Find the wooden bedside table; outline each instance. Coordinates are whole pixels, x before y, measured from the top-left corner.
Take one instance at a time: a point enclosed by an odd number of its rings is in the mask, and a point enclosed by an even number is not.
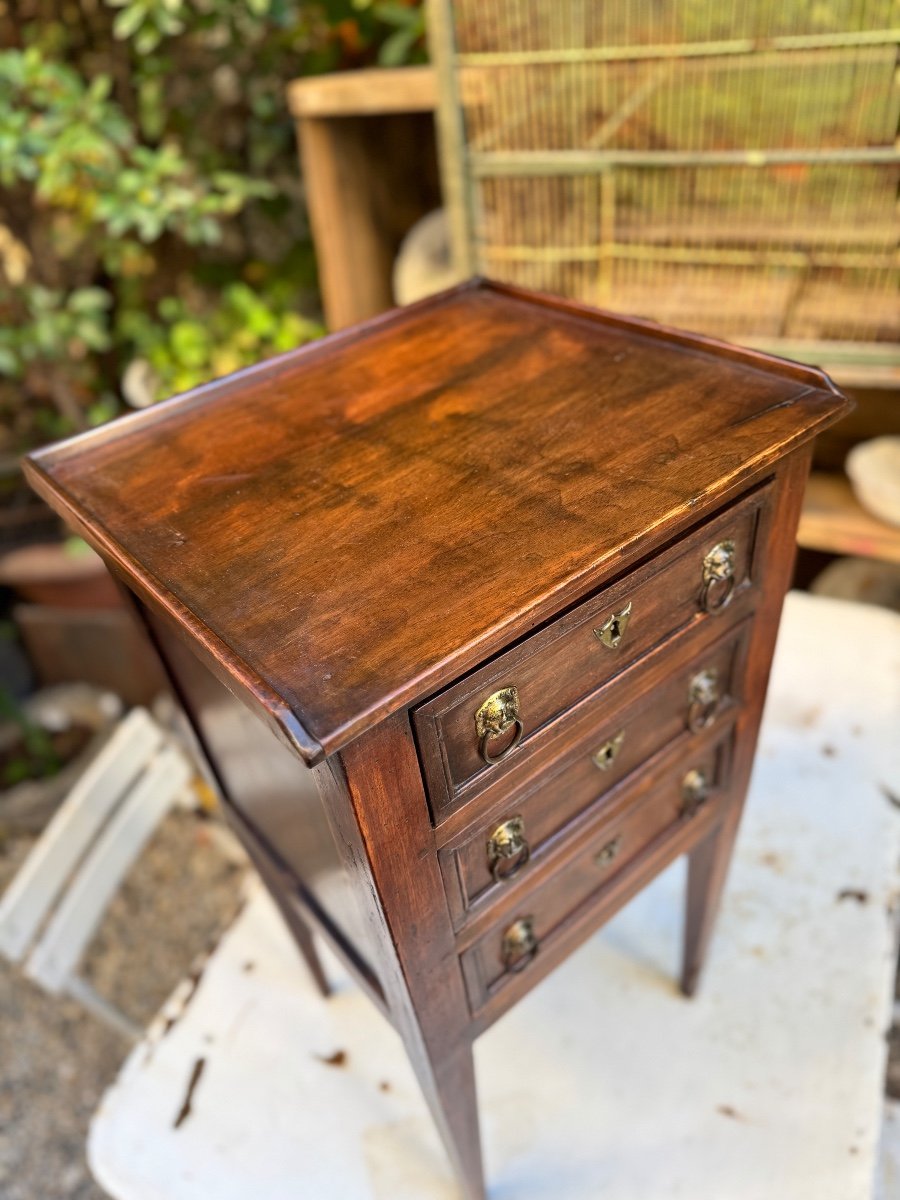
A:
[[[133,595],[221,784],[227,810],[325,991],[309,930],[323,933],[403,1038],[467,1197],[484,1196],[471,1042],[676,856],[690,854],[683,988],[693,992],[711,934],[747,786],[813,437],[850,407],[821,371],[504,286],[474,282],[35,454],[26,467],[35,486],[103,556]]]

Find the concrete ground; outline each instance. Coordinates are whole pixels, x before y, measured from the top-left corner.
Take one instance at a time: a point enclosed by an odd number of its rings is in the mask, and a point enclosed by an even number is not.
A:
[[[88,1123],[106,1087],[112,1083],[130,1047],[126,1041],[68,999],[46,996],[0,957],[0,1197],[4,1200],[104,1200],[106,1194],[92,1181],[84,1158]],[[242,869],[228,856],[205,819],[177,810],[165,820],[113,903],[83,965],[83,975],[137,1024],[145,1025],[198,957],[218,938],[236,914],[240,902]],[[30,839],[11,838],[0,844],[0,893],[30,849]]]

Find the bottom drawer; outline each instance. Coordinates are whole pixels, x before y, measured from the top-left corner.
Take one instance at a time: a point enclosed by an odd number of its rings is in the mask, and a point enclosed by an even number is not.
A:
[[[543,948],[549,948],[570,921],[579,917],[584,906],[601,904],[607,893],[626,876],[641,871],[655,849],[691,822],[708,824],[721,802],[727,784],[731,737],[686,757],[652,779],[636,784],[632,801],[615,819],[602,823],[584,839],[584,847],[523,899],[518,908],[498,919],[476,942],[462,953],[461,959],[472,1010],[476,1012],[512,978],[526,970]]]

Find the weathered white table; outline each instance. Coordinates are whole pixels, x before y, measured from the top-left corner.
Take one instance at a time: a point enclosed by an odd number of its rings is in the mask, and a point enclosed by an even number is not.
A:
[[[687,1002],[675,991],[683,886],[676,865],[475,1044],[489,1180],[495,1200],[669,1200],[871,1200],[878,1172],[886,1030],[891,1020],[896,889],[900,875],[900,617],[886,611],[792,593],[787,602],[753,787],[710,964],[700,996]],[[269,900],[259,889],[216,951],[187,1006],[181,991],[130,1057],[95,1117],[88,1154],[98,1182],[117,1200],[386,1200],[451,1200],[454,1186],[402,1048],[373,1008],[328,959],[339,992],[326,1003],[315,993]],[[883,1184],[881,1200],[896,1200],[899,1156],[895,1142],[883,1155],[894,1184]]]

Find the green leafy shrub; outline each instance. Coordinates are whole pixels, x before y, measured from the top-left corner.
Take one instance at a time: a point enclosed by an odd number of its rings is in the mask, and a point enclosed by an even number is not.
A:
[[[422,11],[415,0],[72,0],[20,0],[13,11],[0,9],[0,93],[0,458],[51,437],[106,420],[121,409],[124,394],[137,405],[152,401],[317,337],[315,275],[291,123],[284,100],[285,83],[298,75],[374,63],[420,62],[424,54]]]

